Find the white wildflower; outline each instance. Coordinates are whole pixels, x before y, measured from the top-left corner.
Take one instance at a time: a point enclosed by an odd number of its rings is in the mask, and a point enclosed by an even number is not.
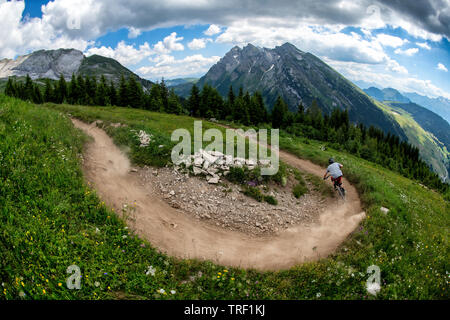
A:
[[[156,271],[155,267],[154,269],[153,266],[149,266],[147,271],[146,274],[147,276],[150,275],[154,276]]]

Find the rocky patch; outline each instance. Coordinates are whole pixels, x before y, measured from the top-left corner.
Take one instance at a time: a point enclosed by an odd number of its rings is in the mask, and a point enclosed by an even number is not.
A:
[[[288,182],[285,188],[272,183],[268,186],[269,190],[267,194],[274,196],[279,202],[276,206],[263,202],[259,202],[243,194],[240,186],[227,182],[219,182],[219,177],[210,172],[214,166],[209,166],[206,170],[199,166],[201,162],[197,160],[197,165],[193,165],[194,172],[201,172],[205,175],[191,176],[188,171],[179,167],[172,168],[168,167],[158,169],[147,167],[138,170],[140,176],[149,184],[154,186],[155,192],[159,193],[163,199],[173,207],[191,215],[193,219],[203,220],[210,224],[231,230],[239,231],[255,235],[273,234],[298,224],[307,225],[317,222],[320,214],[324,209],[326,205],[325,201],[321,195],[313,191],[297,199],[292,194],[293,181]]]

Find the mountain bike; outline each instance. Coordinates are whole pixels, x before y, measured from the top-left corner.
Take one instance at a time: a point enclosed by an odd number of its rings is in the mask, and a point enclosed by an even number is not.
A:
[[[338,183],[338,180],[334,180],[333,182],[334,190],[337,191],[337,192],[343,201],[347,200],[346,199],[346,194],[345,190],[342,186],[342,182]],[[330,176],[328,176],[328,177],[323,180],[327,180]]]

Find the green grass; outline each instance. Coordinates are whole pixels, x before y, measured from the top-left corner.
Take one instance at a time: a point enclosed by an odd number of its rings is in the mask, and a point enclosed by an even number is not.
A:
[[[83,182],[79,155],[86,137],[74,129],[65,113],[69,113],[82,119],[125,123],[131,128],[139,125],[168,139],[172,129],[192,126],[192,118],[152,113],[133,109],[60,106],[36,106],[0,95],[0,278],[2,299],[19,299],[22,291],[25,299],[100,299],[123,298],[172,299],[448,299],[448,269],[449,253],[448,238],[450,206],[439,193],[423,188],[419,184],[374,164],[341,152],[332,150],[320,151],[318,142],[310,141],[306,144],[299,139],[284,135],[280,138],[281,148],[325,166],[331,155],[344,165],[344,175],[357,187],[368,217],[353,234],[327,259],[300,265],[281,272],[262,272],[232,268],[226,269],[212,263],[193,260],[178,260],[157,252],[150,244],[131,233],[120,219],[102,203],[91,188]],[[376,298],[368,295],[365,288],[367,266],[377,264],[381,269],[382,289]],[[68,290],[65,286],[67,267],[73,264],[80,266],[83,278],[81,290]],[[145,275],[149,265],[156,268],[155,276]],[[379,210],[380,206],[388,207],[390,211],[386,216]],[[162,288],[167,294],[157,293]],[[177,291],[173,296],[169,290]]]

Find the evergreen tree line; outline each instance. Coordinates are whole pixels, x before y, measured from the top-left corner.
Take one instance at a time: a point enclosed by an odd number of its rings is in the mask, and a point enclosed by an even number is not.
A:
[[[39,104],[45,102],[77,104],[81,105],[116,106],[130,107],[176,114],[187,114],[195,117],[210,118],[237,122],[247,126],[267,124],[298,136],[328,142],[330,146],[338,150],[344,150],[362,158],[382,165],[407,177],[418,180],[431,187],[445,192],[448,188],[420,157],[418,149],[394,135],[385,133],[381,130],[372,126],[368,128],[362,124],[352,124],[349,119],[348,111],[336,108],[329,114],[324,115],[315,100],[308,109],[300,103],[296,112],[291,112],[282,98],[278,97],[270,113],[265,106],[261,92],[250,93],[241,87],[236,96],[231,85],[225,100],[216,89],[206,83],[201,90],[194,84],[187,100],[181,99],[172,90],[168,90],[163,78],[160,83],[154,83],[150,90],[144,90],[139,82],[133,77],[126,79],[122,75],[117,89],[112,81],[108,83],[103,75],[98,82],[95,77],[73,76],[68,84],[62,75],[58,81],[53,83],[47,79],[43,93],[28,75],[23,84],[9,77],[4,94]]]
[[[344,150],[359,157],[379,164],[386,168],[399,173],[411,179],[415,179],[426,185],[444,192],[450,187],[443,183],[437,174],[433,172],[429,165],[420,158],[419,149],[404,141],[401,141],[399,137],[390,133],[385,134],[382,130],[372,126],[368,128],[362,124],[352,124],[349,120],[348,111],[336,108],[329,114],[323,115],[315,100],[306,111],[302,103],[298,107],[297,112],[290,112],[280,98],[276,104],[272,116],[272,125],[283,129],[290,134],[316,140],[328,142],[329,146],[337,150]]]
[[[60,104],[65,103],[77,105],[108,106],[119,106],[145,109],[155,111],[179,114],[183,113],[183,107],[178,96],[173,91],[168,89],[164,82],[154,84],[149,92],[145,91],[140,83],[133,76],[126,79],[123,74],[117,87],[113,81],[109,81],[102,75],[98,81],[96,77],[85,77],[72,75],[71,81],[67,83],[61,74],[59,81],[52,81],[46,78],[44,87],[41,91],[38,84],[34,83],[28,74],[24,82],[17,81],[10,77],[6,85],[5,92],[6,95],[37,103],[37,104],[49,102]]]

